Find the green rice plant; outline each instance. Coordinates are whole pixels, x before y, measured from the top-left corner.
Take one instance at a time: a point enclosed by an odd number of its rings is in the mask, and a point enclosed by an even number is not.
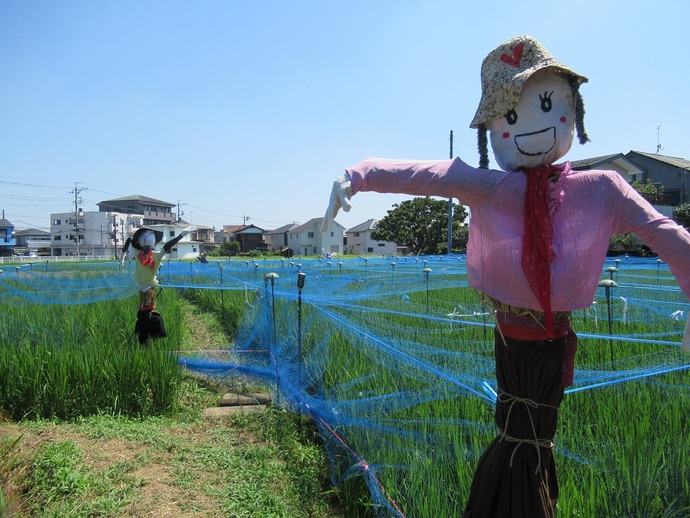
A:
[[[154,342],[148,347],[141,347],[132,336],[136,314],[136,300],[130,299],[73,306],[57,305],[27,305],[12,307],[0,303],[6,311],[0,312],[0,326],[8,332],[0,341],[0,406],[13,419],[42,417],[66,419],[102,412],[122,413],[128,415],[145,415],[166,413],[173,410],[181,376],[175,352],[181,339],[179,304],[174,290],[159,297],[159,307],[165,318],[169,337]]]

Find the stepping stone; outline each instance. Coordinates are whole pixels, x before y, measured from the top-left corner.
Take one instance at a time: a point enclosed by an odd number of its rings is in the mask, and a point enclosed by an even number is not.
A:
[[[272,399],[270,393],[249,393],[245,394],[227,393],[221,397],[221,406],[230,406],[253,405],[266,405],[271,403]]]
[[[266,405],[243,405],[239,406],[212,407],[206,408],[203,412],[203,417],[207,419],[213,419],[233,416],[234,415],[240,415],[261,412],[267,408]]]

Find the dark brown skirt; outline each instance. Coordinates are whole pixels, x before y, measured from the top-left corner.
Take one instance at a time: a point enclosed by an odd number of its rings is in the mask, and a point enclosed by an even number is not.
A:
[[[495,331],[496,372],[499,396],[496,406],[495,421],[502,433],[495,438],[480,458],[474,476],[467,505],[463,516],[475,518],[530,518],[553,517],[558,496],[558,485],[552,440],[557,429],[558,412],[564,393],[561,376],[566,338],[540,341],[515,340],[501,335]]]

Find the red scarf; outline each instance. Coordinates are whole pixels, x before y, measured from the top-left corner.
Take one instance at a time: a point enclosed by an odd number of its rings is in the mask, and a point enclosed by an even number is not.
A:
[[[550,217],[547,198],[547,188],[550,177],[561,170],[557,167],[552,165],[524,169],[527,180],[525,195],[523,240],[522,245],[522,268],[532,290],[539,302],[545,315],[546,332],[550,332],[553,328],[553,314],[551,306],[551,285],[550,272],[553,259],[553,228]]]
[[[137,256],[142,265],[147,265],[150,267],[151,271],[155,271],[155,262],[153,256],[153,249],[147,251],[143,250],[140,251]]]

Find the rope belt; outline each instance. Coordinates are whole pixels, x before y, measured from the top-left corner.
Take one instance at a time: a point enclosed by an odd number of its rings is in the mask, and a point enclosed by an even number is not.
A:
[[[521,444],[529,444],[535,446],[537,453],[538,462],[535,474],[539,473],[541,465],[541,448],[552,448],[554,444],[550,439],[539,439],[530,408],[535,409],[541,407],[554,409],[557,413],[559,408],[555,406],[539,403],[527,398],[523,398],[500,391],[497,398],[498,402],[509,405],[505,422],[505,429],[501,431],[502,433],[500,441],[505,441],[519,444],[513,451],[510,458],[510,466],[512,469],[513,458],[518,448]],[[527,410],[534,439],[522,439],[513,437],[509,435],[504,431],[509,429],[509,421],[513,408],[516,403],[524,404]]]
[[[577,348],[577,336],[571,326],[569,315],[555,318],[551,329],[546,329],[542,318],[538,318],[535,314],[519,314],[511,312],[495,311],[498,331],[502,334],[518,340],[541,341],[566,337],[566,345],[563,358],[562,379],[562,385],[566,387],[572,384],[574,373],[574,361]]]

